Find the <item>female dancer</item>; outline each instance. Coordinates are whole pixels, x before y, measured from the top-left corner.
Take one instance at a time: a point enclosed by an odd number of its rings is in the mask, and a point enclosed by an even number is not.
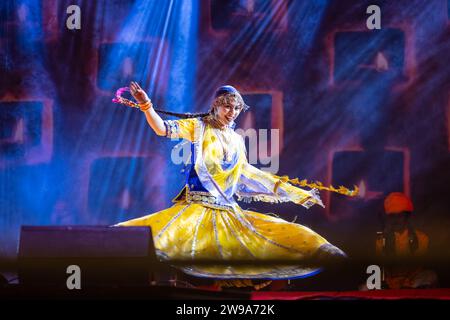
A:
[[[221,261],[228,260],[262,260],[266,259],[295,260],[299,264],[281,265],[194,265],[180,268],[186,273],[194,276],[221,279],[223,283],[239,286],[252,285],[251,279],[289,279],[309,276],[319,272],[318,268],[302,266],[300,260],[317,257],[346,256],[343,252],[325,239],[307,227],[265,214],[241,209],[234,199],[273,202],[285,202],[290,201],[308,208],[315,204],[324,207],[316,189],[306,190],[294,186],[281,177],[259,170],[247,162],[245,147],[242,137],[234,131],[234,121],[242,111],[248,108],[239,92],[233,86],[224,86],[217,89],[210,111],[205,114],[180,114],[186,119],[176,120],[162,120],[155,110],[145,91],[137,83],[133,82],[129,85],[131,93],[144,113],[148,123],[157,135],[188,140],[192,145],[191,166],[187,173],[186,184],[178,196],[174,198],[172,207],[143,217],[119,223],[118,226],[147,226],[151,227],[158,256],[163,259],[216,259]],[[123,101],[114,101],[124,103],[125,99],[117,97]]]

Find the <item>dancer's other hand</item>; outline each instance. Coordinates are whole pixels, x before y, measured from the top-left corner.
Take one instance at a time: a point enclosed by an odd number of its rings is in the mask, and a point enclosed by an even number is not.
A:
[[[135,98],[138,103],[144,103],[149,100],[149,98],[146,92],[141,88],[137,82],[132,81],[130,84],[130,91],[131,95]]]

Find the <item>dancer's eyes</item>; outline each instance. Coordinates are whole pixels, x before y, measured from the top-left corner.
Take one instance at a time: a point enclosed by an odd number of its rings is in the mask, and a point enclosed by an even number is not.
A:
[[[238,105],[235,106],[231,105],[225,105],[225,108],[228,110],[232,109],[233,107],[236,112],[240,112],[242,110],[242,106]]]

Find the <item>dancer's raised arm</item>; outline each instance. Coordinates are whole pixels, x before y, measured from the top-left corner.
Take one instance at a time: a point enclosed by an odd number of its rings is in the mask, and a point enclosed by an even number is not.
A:
[[[139,84],[135,82],[130,82],[130,91],[133,96],[139,104],[146,117],[147,122],[154,131],[158,136],[166,136],[166,128],[162,119],[155,111],[147,94],[139,85]]]

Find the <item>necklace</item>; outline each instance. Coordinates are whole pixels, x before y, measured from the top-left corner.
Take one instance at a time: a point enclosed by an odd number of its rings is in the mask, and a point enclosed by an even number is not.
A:
[[[231,155],[229,149],[231,146],[230,139],[227,139],[225,136],[225,132],[226,134],[227,130],[217,130],[217,129],[213,131],[215,131],[215,135],[218,139],[222,147],[223,153],[224,161],[229,162],[231,161]]]

